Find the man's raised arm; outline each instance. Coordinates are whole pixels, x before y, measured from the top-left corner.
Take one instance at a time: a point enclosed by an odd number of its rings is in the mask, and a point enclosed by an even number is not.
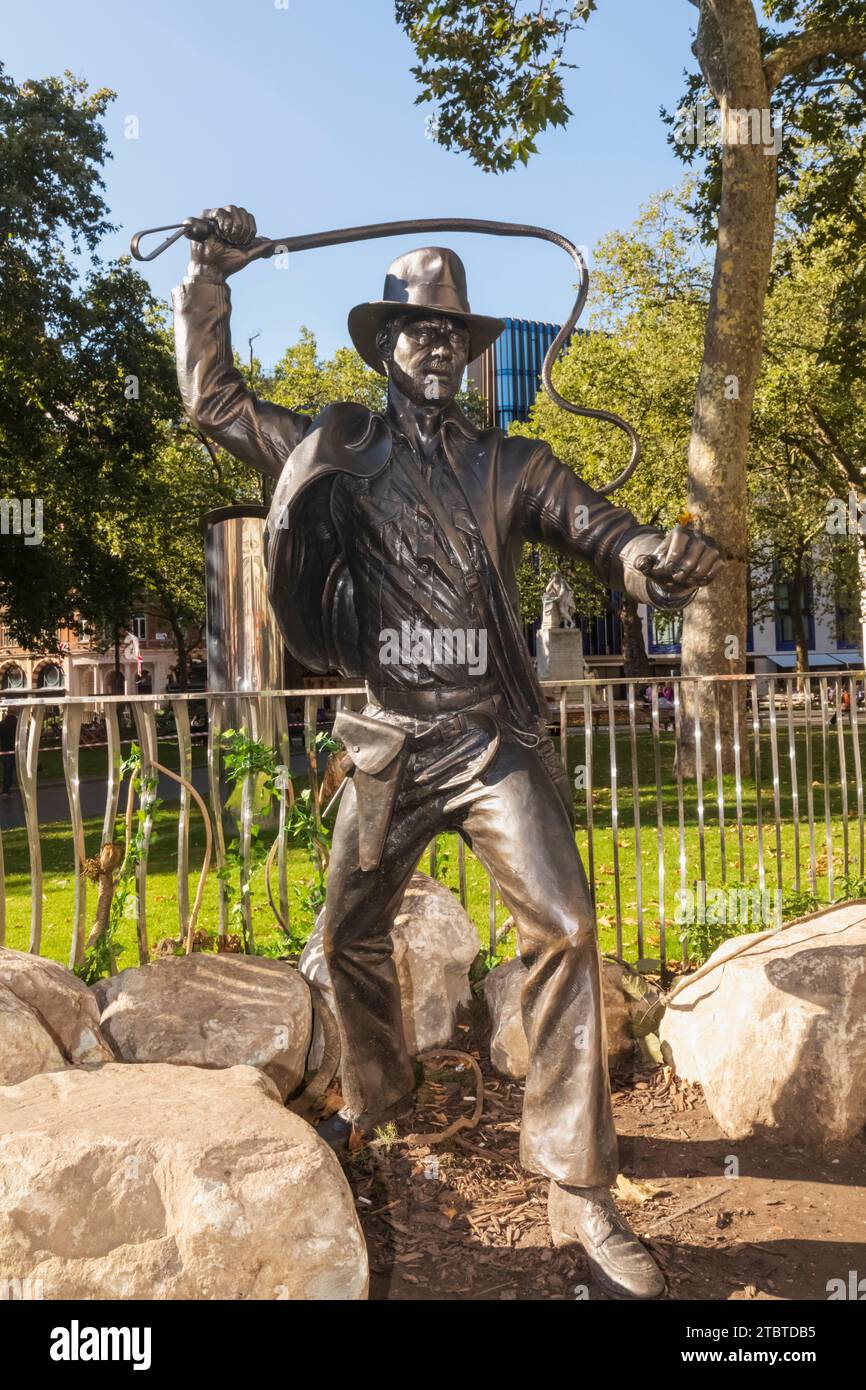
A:
[[[230,331],[230,296],[226,278],[267,252],[271,243],[256,237],[255,219],[243,209],[230,206],[206,211],[201,216],[215,220],[221,233],[200,243],[192,242],[187,278],[173,293],[175,348],[179,386],[185,410],[195,426],[238,459],[271,476],[279,477],[286,459],[311,424],[310,418],[256,397],[246,385],[233,360]]]
[[[609,588],[624,590],[633,601],[675,610],[686,606],[699,588],[709,583],[722,563],[716,548],[706,537],[677,525],[666,535],[657,528],[641,525],[629,510],[614,506],[553,455],[547,445],[540,445],[528,461],[523,474],[520,503],[522,533],[527,540],[543,542],[562,552],[577,554],[586,560]]]

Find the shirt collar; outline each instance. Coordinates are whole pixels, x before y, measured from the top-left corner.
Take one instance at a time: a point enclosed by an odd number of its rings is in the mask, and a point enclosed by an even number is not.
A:
[[[477,428],[457,405],[453,403],[444,415],[440,429],[440,433],[452,428],[468,440],[474,440],[478,438],[480,432]],[[392,432],[409,441],[399,426],[386,410],[380,416]]]

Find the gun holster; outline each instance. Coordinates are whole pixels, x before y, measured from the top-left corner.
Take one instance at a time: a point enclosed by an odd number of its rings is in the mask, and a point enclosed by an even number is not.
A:
[[[384,721],[348,711],[339,711],[334,723],[333,735],[345,745],[345,756],[355,788],[358,817],[359,865],[362,871],[371,871],[379,866],[403,772],[408,758],[409,735],[406,731]]]

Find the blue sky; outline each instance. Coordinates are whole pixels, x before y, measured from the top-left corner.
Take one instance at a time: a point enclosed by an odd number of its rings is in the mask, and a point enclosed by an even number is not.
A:
[[[68,70],[119,94],[106,119],[114,159],[106,166],[107,200],[122,231],[104,244],[105,255],[118,255],[138,228],[172,222],[214,203],[238,202],[255,213],[261,232],[269,237],[390,219],[454,215],[540,223],[590,247],[603,233],[629,225],[649,195],[678,181],[683,173],[667,144],[657,108],[676,106],[690,55],[694,10],[687,0],[604,0],[585,32],[573,37],[571,57],[580,67],[568,75],[568,99],[574,113],[566,130],[545,135],[528,167],[506,175],[483,174],[464,156],[442,150],[425,134],[426,107],[416,107],[411,47],[394,21],[393,0],[197,0],[40,0],[40,5],[5,6],[2,59],[15,80]],[[254,350],[271,366],[304,323],[314,330],[325,353],[348,341],[345,316],[354,302],[379,298],[387,263],[408,247],[404,238],[296,254],[282,273],[269,261],[253,265],[233,280],[235,346],[246,354],[246,339],[259,332]],[[441,235],[467,262],[471,306],[478,312],[560,321],[571,303],[571,267],[561,251],[534,241]],[[184,273],[184,244],[180,243],[142,270],[156,294],[165,298]],[[138,117],[139,139],[124,138],[128,116]]]

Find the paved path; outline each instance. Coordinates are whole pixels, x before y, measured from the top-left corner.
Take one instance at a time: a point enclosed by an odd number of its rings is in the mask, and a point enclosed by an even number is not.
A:
[[[40,826],[70,819],[65,783],[60,782],[36,788]],[[85,818],[104,816],[106,779],[97,777],[82,780],[81,787],[82,812]],[[17,786],[10,800],[0,799],[0,831],[24,826],[23,804]],[[175,781],[161,774],[159,782],[158,795],[165,803],[179,800],[180,787]],[[197,766],[193,769],[192,782],[196,789],[207,801],[207,768]],[[305,775],[307,770],[306,754],[292,754],[291,769],[296,777]],[[125,808],[126,784],[121,787],[121,811]],[[324,770],[325,760],[324,756],[320,760],[320,770]]]

